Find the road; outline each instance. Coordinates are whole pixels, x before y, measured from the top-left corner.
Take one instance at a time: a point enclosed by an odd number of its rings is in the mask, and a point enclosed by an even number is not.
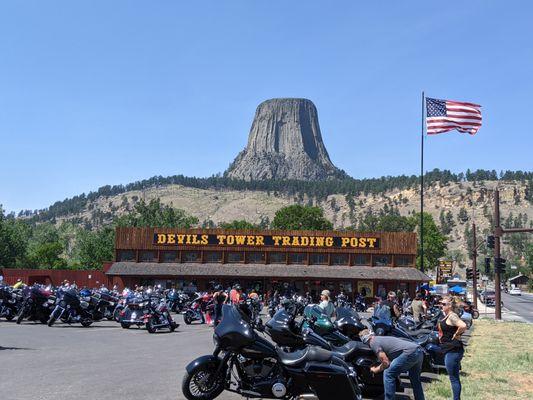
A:
[[[502,300],[505,308],[514,313],[515,313],[527,321],[533,323],[533,294],[523,294],[520,296],[512,296],[503,292],[502,293]]]

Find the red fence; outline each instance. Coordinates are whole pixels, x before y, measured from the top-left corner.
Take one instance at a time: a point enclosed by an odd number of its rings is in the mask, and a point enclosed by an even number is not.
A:
[[[66,279],[71,283],[76,282],[78,287],[86,286],[90,288],[96,287],[102,284],[109,286],[111,280],[106,276],[104,272],[100,270],[54,270],[32,269],[20,269],[2,268],[0,271],[4,278],[5,283],[12,285],[20,278],[25,283],[30,285],[36,283],[58,285]]]

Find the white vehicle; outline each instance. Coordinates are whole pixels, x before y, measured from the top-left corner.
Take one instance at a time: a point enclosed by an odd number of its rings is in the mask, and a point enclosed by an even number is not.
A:
[[[509,294],[512,295],[522,296],[521,295],[521,289],[518,287],[514,287],[509,290]]]

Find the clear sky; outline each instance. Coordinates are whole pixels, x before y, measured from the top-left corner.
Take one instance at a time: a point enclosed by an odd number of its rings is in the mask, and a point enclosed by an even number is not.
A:
[[[43,208],[56,201],[109,184],[127,183],[157,175],[209,176],[224,170],[246,143],[256,106],[262,101],[273,97],[306,97],[317,105],[323,138],[333,162],[355,178],[418,173],[422,89],[428,96],[475,102],[483,106],[483,126],[475,137],[452,132],[426,139],[426,169],[441,168],[460,172],[469,168],[531,170],[533,166],[532,116],[533,112],[533,1],[471,1],[431,2],[288,1],[105,1],[3,1],[0,5],[0,203],[8,210]]]

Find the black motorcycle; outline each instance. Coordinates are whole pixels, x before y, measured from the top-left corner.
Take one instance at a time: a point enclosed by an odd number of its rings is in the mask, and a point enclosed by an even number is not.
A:
[[[44,324],[46,323],[52,310],[53,310],[56,300],[54,293],[50,288],[45,288],[39,285],[35,285],[31,287],[27,287],[23,289],[23,300],[17,315],[16,323],[20,324],[24,318],[28,318],[30,320],[37,320]]]
[[[181,291],[177,291],[176,289],[170,289],[166,295],[167,305],[170,311],[180,313],[185,309],[190,301],[190,296]]]
[[[22,302],[22,295],[15,290],[8,286],[2,285],[0,288],[0,318],[6,318],[7,322],[13,320],[18,313]]]
[[[225,390],[237,393],[248,398],[280,398],[289,399],[304,395],[313,395],[321,399],[362,399],[355,371],[351,367],[333,353],[318,347],[310,346],[294,352],[286,352],[276,347],[270,342],[256,333],[256,329],[261,330],[261,325],[253,323],[250,319],[247,304],[238,306],[224,305],[222,322],[215,328],[214,335],[215,349],[213,354],[200,357],[187,365],[182,384],[183,395],[189,400],[210,400],[216,398]]]
[[[304,348],[309,345],[318,346],[330,351],[352,365],[356,372],[360,386],[364,394],[377,395],[383,393],[383,373],[371,374],[369,367],[379,363],[376,356],[369,346],[358,340],[352,340],[341,332],[328,318],[320,314],[319,319],[315,318],[314,309],[318,312],[319,308],[315,305],[306,307],[305,319],[301,321],[295,320],[296,313],[289,307],[283,310],[278,311],[266,325],[267,331],[275,343],[284,348],[288,348],[292,350]],[[354,333],[365,328],[349,309],[345,310],[338,319],[340,328],[346,328],[354,323],[358,326],[344,331],[347,333]],[[397,390],[402,390],[398,379],[397,384]]]
[[[147,306],[148,312],[143,315],[145,325],[149,333],[154,333],[158,330],[168,328],[172,333],[179,325],[172,318],[168,307],[166,301],[161,301],[160,297],[151,297]]]
[[[150,314],[149,307],[150,299],[142,294],[141,296],[137,296],[128,298],[126,303],[124,307],[120,312],[119,321],[123,329],[129,329],[133,324],[140,328],[145,325],[145,315]]]
[[[51,313],[47,323],[49,327],[53,326],[55,322],[59,319],[66,323],[79,323],[84,327],[88,327],[101,315],[94,305],[98,303],[97,299],[91,303],[91,296],[85,296],[81,297],[75,289],[71,288],[72,289],[58,290],[57,294],[58,298],[55,307]]]

